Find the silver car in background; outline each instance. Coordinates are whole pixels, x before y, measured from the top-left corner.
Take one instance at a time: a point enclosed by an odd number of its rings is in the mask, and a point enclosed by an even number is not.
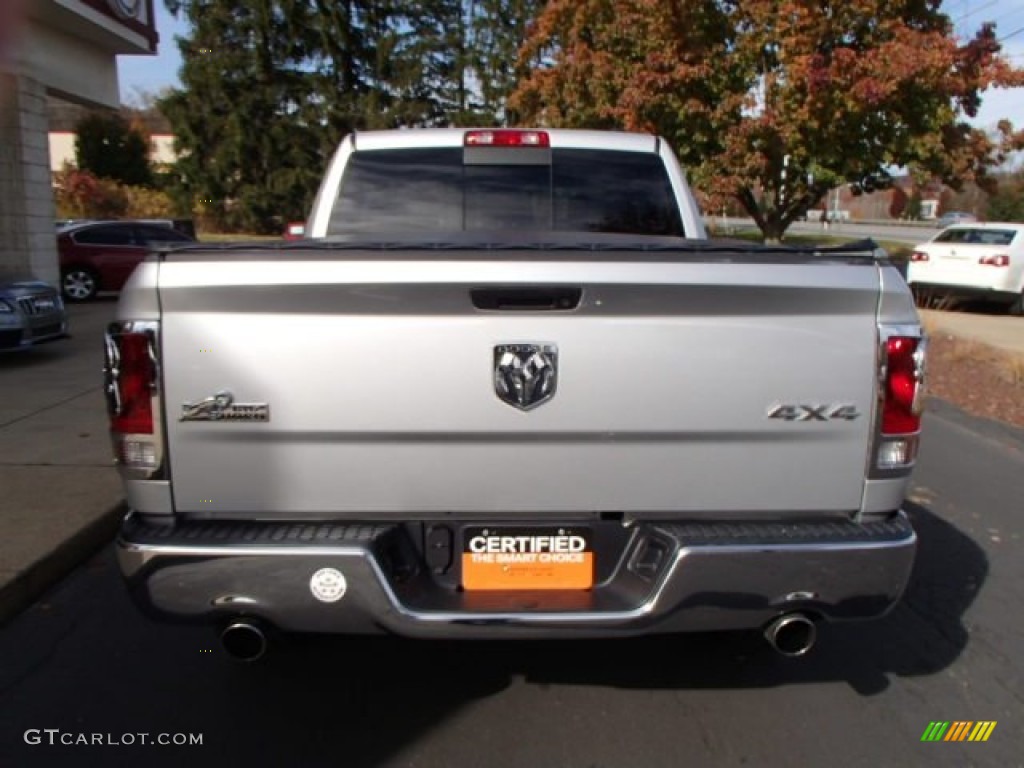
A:
[[[68,333],[68,317],[63,301],[56,288],[44,282],[35,280],[0,281],[0,352],[30,347],[36,344],[66,337]]]
[[[936,227],[943,229],[957,224],[974,223],[978,221],[978,217],[971,213],[959,211],[953,211],[943,214],[936,222]]]

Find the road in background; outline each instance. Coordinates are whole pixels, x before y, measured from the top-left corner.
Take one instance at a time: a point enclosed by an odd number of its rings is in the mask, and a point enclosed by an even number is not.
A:
[[[937,234],[940,230],[933,225],[923,226],[878,224],[874,223],[836,222],[830,223],[827,230],[818,222],[796,222],[790,227],[790,231],[796,234],[826,234],[830,236],[850,237],[852,239],[871,238],[876,240],[898,242],[912,245],[928,241]]]
[[[224,658],[209,628],[152,624],[129,604],[108,547],[0,632],[0,765],[184,765],[418,766],[528,766],[656,768],[663,766],[1024,766],[1024,614],[1021,500],[1024,496],[1024,432],[967,417],[940,403],[932,403],[925,420],[923,449],[909,509],[919,537],[919,552],[908,594],[890,615],[876,622],[823,627],[818,645],[805,660],[777,657],[756,632],[611,641],[521,642],[413,642],[392,638],[296,637],[255,665],[241,665]],[[71,734],[202,734],[202,747],[56,746],[25,744],[25,730],[50,728]],[[998,721],[987,743],[921,743],[923,731],[934,721]]]
[[[853,239],[871,238],[876,240],[896,242],[912,245],[924,242],[935,236],[940,230],[931,223],[912,224],[906,223],[895,224],[852,222],[831,222],[826,229],[820,222],[794,222],[788,230],[789,234],[812,235],[820,235]],[[752,219],[712,217],[706,217],[706,223],[718,231],[727,232],[734,231],[758,231]]]

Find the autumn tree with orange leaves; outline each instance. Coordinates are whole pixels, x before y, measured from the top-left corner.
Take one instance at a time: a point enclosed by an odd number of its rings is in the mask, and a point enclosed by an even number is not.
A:
[[[1003,122],[994,136],[970,127],[964,120],[976,115],[984,89],[1024,85],[1024,70],[1014,68],[1001,53],[996,27],[983,24],[971,40],[959,40],[936,0],[551,0],[538,18],[520,54],[520,65],[531,68],[510,99],[511,110],[523,124],[639,130],[660,134],[671,142],[698,187],[710,196],[734,196],[756,222],[767,240],[779,240],[791,223],[816,204],[837,184],[885,185],[889,168],[904,167],[956,187],[967,181],[989,184],[986,170],[1001,162],[1009,151],[1024,146],[1024,133]]]

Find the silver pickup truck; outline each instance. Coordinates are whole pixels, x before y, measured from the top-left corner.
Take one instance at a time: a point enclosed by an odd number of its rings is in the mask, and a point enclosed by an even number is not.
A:
[[[193,246],[154,254],[132,275],[106,338],[106,384],[116,456],[130,509],[117,541],[121,567],[136,601],[160,617],[217,625],[230,655],[253,660],[265,651],[267,629],[346,633],[390,632],[419,637],[586,637],[761,627],[782,654],[803,655],[814,643],[816,621],[880,617],[899,599],[911,571],[916,538],[901,505],[918,446],[925,343],[907,284],[872,242],[815,250],[708,241],[683,174],[666,143],[650,136],[548,130],[428,130],[355,134],[345,140],[331,163],[308,222],[308,239],[285,243]]]

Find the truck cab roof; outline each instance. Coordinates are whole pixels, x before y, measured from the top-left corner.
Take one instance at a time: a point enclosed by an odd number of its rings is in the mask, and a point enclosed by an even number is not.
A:
[[[475,128],[435,128],[430,129],[369,131],[352,133],[353,145],[356,151],[387,149],[409,149],[433,147],[459,147],[467,145],[467,135],[489,133],[529,133],[546,135],[550,148],[593,149],[644,152],[658,152],[660,139],[652,134],[586,130],[529,128],[519,129]]]

